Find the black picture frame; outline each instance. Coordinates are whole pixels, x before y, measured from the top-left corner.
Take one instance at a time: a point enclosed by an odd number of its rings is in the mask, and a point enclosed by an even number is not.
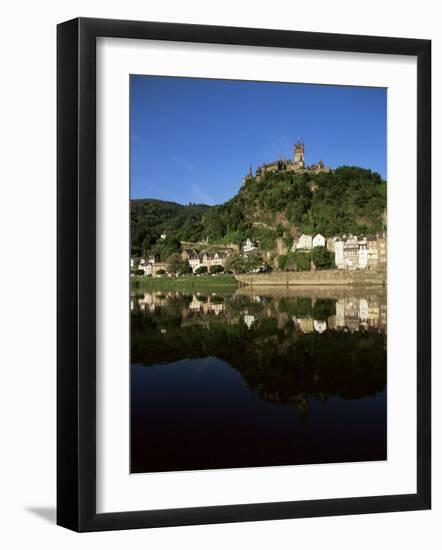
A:
[[[79,532],[293,518],[419,510],[429,509],[431,505],[431,329],[430,325],[431,283],[431,40],[365,36],[148,22],[79,18],[57,25],[58,58],[57,63],[57,141],[58,218],[57,305],[58,326],[57,351],[57,524]],[[96,37],[107,37],[318,50],[415,56],[417,60],[417,279],[417,492],[413,494],[217,506],[110,513],[96,513],[96,267]]]

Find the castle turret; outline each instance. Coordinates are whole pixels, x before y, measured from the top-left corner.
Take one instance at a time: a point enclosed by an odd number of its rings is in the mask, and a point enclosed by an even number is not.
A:
[[[305,168],[304,155],[304,143],[298,140],[298,141],[294,146],[294,164],[295,170],[303,169]]]

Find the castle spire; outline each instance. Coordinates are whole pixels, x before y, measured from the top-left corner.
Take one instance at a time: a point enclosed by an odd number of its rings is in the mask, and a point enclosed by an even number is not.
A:
[[[300,140],[298,137],[298,142],[295,144],[294,149],[294,162],[295,170],[298,169],[302,169],[305,167],[304,158],[304,145]]]

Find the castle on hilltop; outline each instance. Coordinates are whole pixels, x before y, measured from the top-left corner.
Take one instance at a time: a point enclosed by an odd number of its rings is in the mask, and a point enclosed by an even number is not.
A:
[[[294,146],[294,155],[293,159],[280,159],[267,163],[263,164],[256,169],[255,176],[258,181],[267,173],[295,172],[296,173],[328,173],[332,171],[332,168],[326,166],[322,160],[312,165],[305,165],[304,154],[304,143],[298,140],[298,141]],[[243,180],[243,184],[249,179],[254,177],[251,166],[249,173]]]

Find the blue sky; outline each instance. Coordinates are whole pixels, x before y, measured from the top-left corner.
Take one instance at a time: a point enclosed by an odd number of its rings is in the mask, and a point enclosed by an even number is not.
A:
[[[131,75],[130,90],[131,198],[154,198],[184,203],[219,204],[232,197],[241,186],[242,177],[248,172],[250,164],[255,169],[258,165],[282,157],[293,158],[293,143],[300,137],[305,144],[305,159],[308,165],[321,159],[332,168],[346,164],[369,168],[386,177],[386,115],[387,91],[383,88],[371,88],[201,79]]]

